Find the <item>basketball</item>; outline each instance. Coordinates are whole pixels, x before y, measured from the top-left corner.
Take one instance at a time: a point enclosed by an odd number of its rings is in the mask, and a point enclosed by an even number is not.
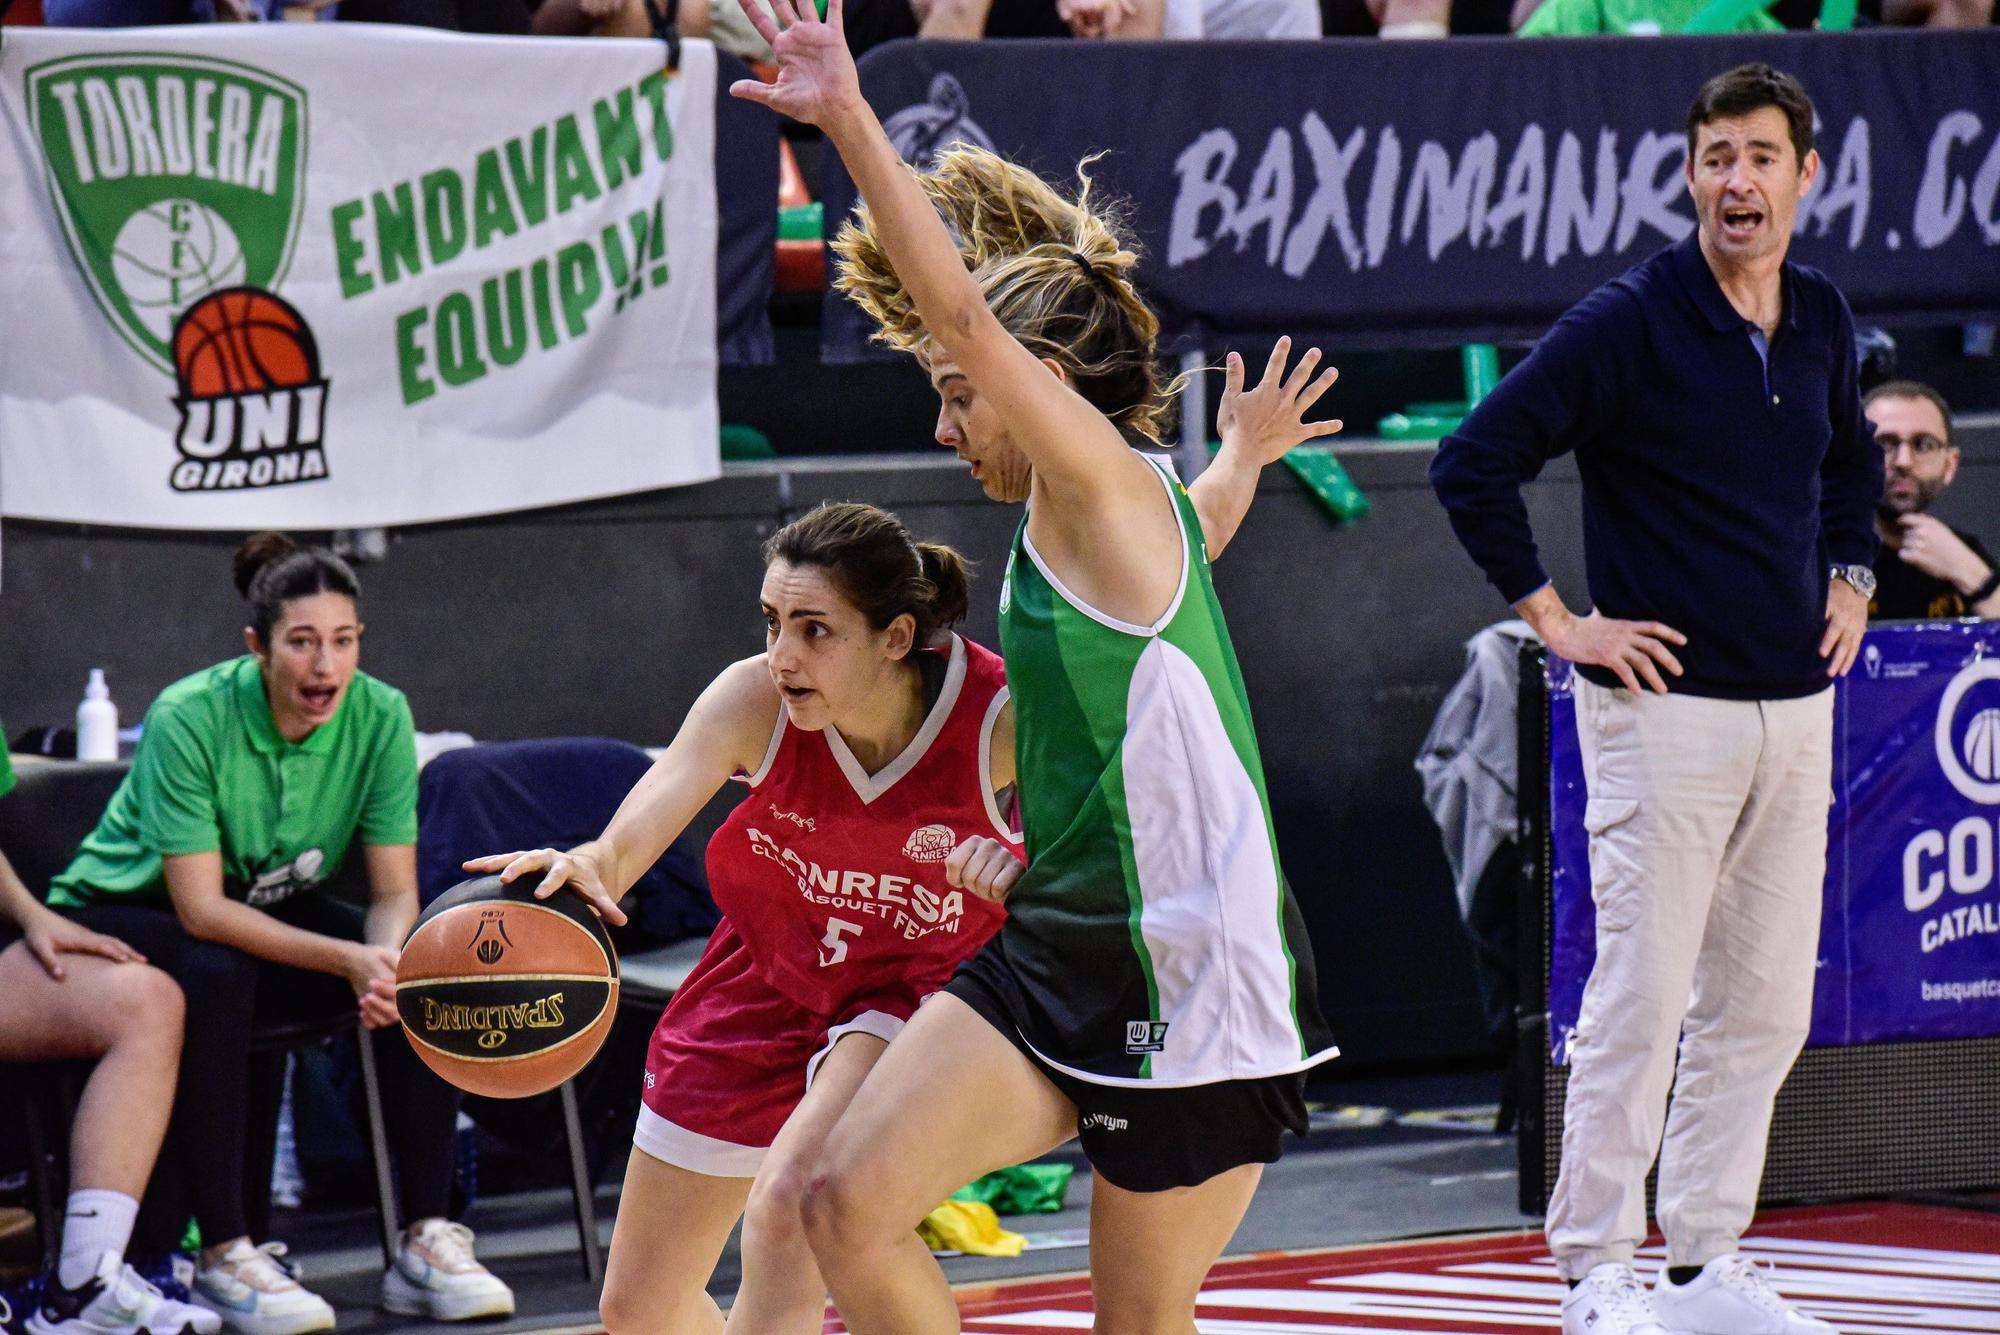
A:
[[[320,379],[316,345],[300,314],[281,298],[257,288],[237,287],[211,293],[187,307],[173,329],[172,351],[182,394],[184,398],[205,398],[304,386]]]
[[[598,1050],[613,1024],[619,987],[616,955],[601,921],[578,897],[564,891],[538,902],[531,894],[542,878],[538,873],[504,885],[496,874],[465,881],[443,894],[424,911],[402,949],[397,978],[397,1002],[403,1028],[421,1059],[446,1080],[469,1093],[498,1097],[523,1097],[552,1089],[581,1069]]]

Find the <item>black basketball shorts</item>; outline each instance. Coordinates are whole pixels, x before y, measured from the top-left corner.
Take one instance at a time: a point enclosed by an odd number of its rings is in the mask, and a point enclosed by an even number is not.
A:
[[[1167,1088],[1108,1085],[1085,1080],[1050,1063],[1024,1039],[1011,1006],[1005,980],[992,978],[993,952],[983,950],[956,973],[944,990],[968,1005],[1006,1038],[1077,1107],[1080,1146],[1095,1171],[1115,1186],[1132,1192],[1152,1192],[1197,1185],[1243,1164],[1276,1162],[1285,1132],[1302,1137],[1308,1129],[1304,1073]]]

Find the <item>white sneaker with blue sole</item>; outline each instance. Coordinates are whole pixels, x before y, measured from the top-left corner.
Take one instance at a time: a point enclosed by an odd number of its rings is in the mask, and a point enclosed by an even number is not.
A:
[[[473,1251],[473,1233],[467,1226],[442,1219],[430,1219],[406,1233],[393,1265],[383,1274],[381,1306],[392,1313],[446,1321],[513,1315],[516,1301],[510,1288],[478,1262]]]
[[[335,1327],[335,1315],[330,1305],[298,1283],[295,1270],[283,1260],[286,1250],[284,1243],[270,1242],[255,1247],[246,1240],[237,1242],[211,1266],[198,1264],[190,1292],[195,1303],[217,1314],[226,1328],[241,1335],[302,1335]]]

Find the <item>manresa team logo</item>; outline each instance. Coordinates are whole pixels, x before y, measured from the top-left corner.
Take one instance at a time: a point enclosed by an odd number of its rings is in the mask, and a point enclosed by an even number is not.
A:
[[[26,98],[64,236],[99,308],[135,354],[178,381],[180,460],[171,471],[171,485],[181,492],[273,485],[327,476],[320,440],[326,385],[310,330],[297,310],[277,296],[292,259],[300,226],[307,144],[306,94],[290,81],[238,62],[178,53],[134,52],[71,56],[37,65],[26,72]]]
[[[949,73],[939,73],[932,79],[924,102],[907,106],[890,115],[884,122],[884,130],[904,161],[923,171],[932,166],[938,154],[960,142],[993,152],[993,141],[969,114],[969,98],[957,80]]]
[[[1976,659],[1954,676],[1942,695],[1934,734],[1937,757],[1947,779],[1964,797],[1988,805],[2000,804],[2000,659]]]
[[[956,846],[956,836],[950,827],[940,824],[929,824],[912,831],[907,840],[903,851],[904,856],[914,861],[928,863],[946,861]]]

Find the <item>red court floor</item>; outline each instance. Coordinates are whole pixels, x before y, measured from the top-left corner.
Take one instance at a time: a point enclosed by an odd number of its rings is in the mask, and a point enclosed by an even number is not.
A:
[[[1344,1335],[1397,1330],[1412,1335],[1510,1335],[1558,1328],[1562,1287],[1539,1234],[1507,1233],[1413,1243],[1256,1255],[1220,1263],[1205,1284],[1196,1322],[1201,1335]],[[1890,1204],[1773,1211],[1761,1216],[1743,1245],[1746,1253],[1772,1261],[1776,1287],[1806,1311],[1834,1324],[1845,1335],[1993,1335],[2000,1332],[2000,1215],[1930,1206]],[[965,1288],[958,1295],[965,1331],[1012,1335],[1089,1330],[1092,1310],[1086,1278],[1071,1276]],[[1641,1269],[1649,1272],[1663,1254],[1656,1244],[1642,1253]],[[830,1316],[828,1332],[845,1330]]]

